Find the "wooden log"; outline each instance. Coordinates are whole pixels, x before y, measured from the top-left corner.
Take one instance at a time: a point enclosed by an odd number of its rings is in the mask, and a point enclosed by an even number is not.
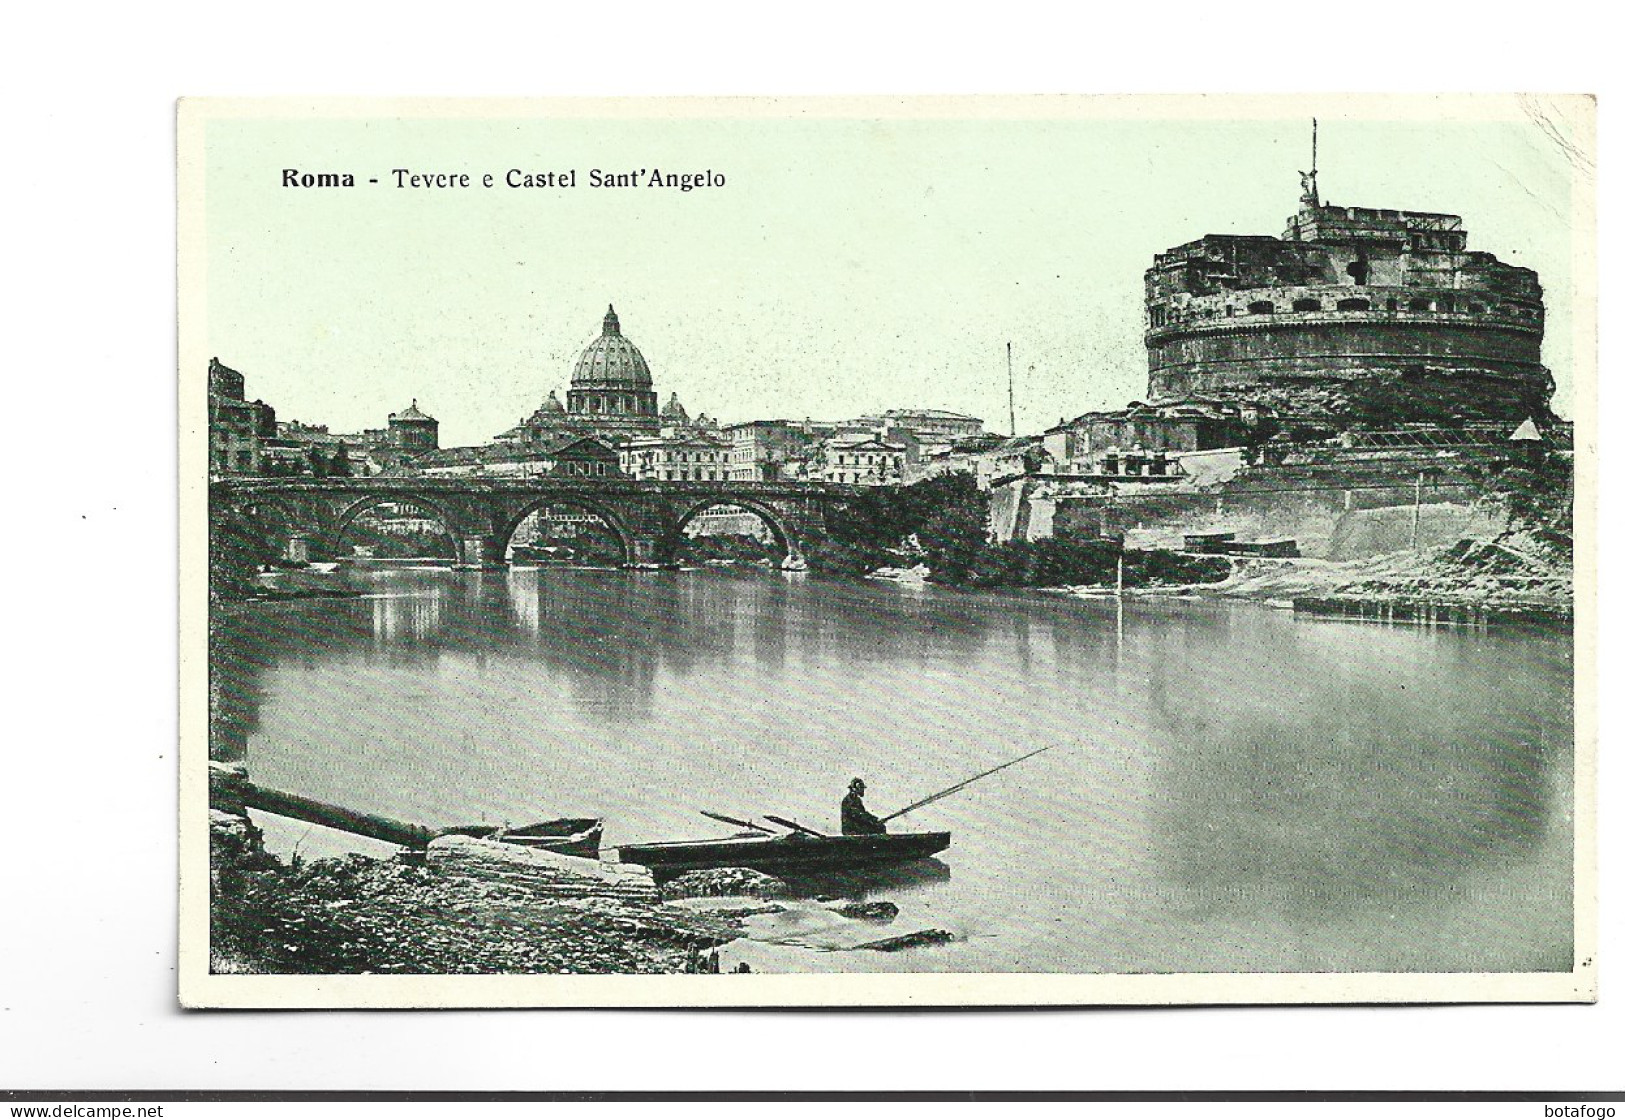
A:
[[[211,809],[239,817],[246,817],[246,806],[244,802],[245,787],[247,783],[246,770],[241,764],[228,764],[211,761],[209,765],[209,795]]]
[[[426,826],[334,806],[312,799],[247,783],[244,800],[249,807],[407,847],[424,848],[438,833]]]
[[[239,766],[210,763],[210,788],[211,806],[225,812],[243,815],[244,808],[252,808],[408,847],[423,848],[439,834],[437,830],[421,825],[348,809],[301,796],[260,786],[248,780],[245,771]]]

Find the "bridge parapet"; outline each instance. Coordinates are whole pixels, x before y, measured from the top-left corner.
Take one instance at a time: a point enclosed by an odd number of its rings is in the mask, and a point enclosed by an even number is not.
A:
[[[564,493],[575,494],[692,496],[715,498],[729,494],[763,497],[831,499],[852,499],[864,490],[859,486],[818,482],[746,481],[680,481],[582,478],[565,476],[546,476],[535,478],[513,478],[391,475],[343,478],[310,478],[230,477],[211,483],[211,494],[368,494],[409,496],[413,494],[531,494]]]
[[[660,567],[670,563],[684,525],[703,509],[726,504],[750,511],[766,521],[791,567],[803,566],[804,542],[822,530],[826,507],[856,498],[862,488],[826,483],[659,481],[560,477],[509,478],[409,476],[378,476],[354,478],[230,478],[211,484],[211,517],[216,524],[232,516],[257,523],[267,536],[277,536],[285,556],[305,558],[313,540],[336,552],[349,524],[379,503],[402,502],[435,515],[456,544],[461,564],[486,567],[504,564],[510,540],[522,521],[536,510],[555,503],[576,506],[602,519],[620,541],[627,567]]]

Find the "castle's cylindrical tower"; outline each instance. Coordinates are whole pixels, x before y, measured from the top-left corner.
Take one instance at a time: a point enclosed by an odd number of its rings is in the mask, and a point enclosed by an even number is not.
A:
[[[1488,253],[1468,252],[1460,219],[1452,215],[1328,206],[1308,198],[1282,238],[1211,235],[1160,254],[1145,276],[1150,397],[1156,401],[1211,394],[1243,395],[1244,390],[1374,378],[1413,382],[1435,380],[1470,383],[1473,414],[1514,419],[1547,409],[1552,387],[1551,375],[1540,362],[1544,314],[1537,274],[1528,269],[1504,264]]]

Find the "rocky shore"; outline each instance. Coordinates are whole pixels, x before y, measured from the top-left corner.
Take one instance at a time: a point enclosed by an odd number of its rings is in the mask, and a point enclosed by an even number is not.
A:
[[[1155,584],[1124,590],[1127,597],[1186,595],[1249,599],[1286,607],[1295,604],[1342,604],[1356,615],[1361,607],[1397,609],[1396,617],[1422,617],[1433,611],[1471,611],[1489,620],[1560,621],[1573,618],[1573,567],[1517,540],[1462,539],[1451,546],[1398,552],[1352,561],[1294,558],[1230,557],[1231,569],[1224,578],[1204,583]],[[1088,598],[1115,594],[1107,585],[1081,585],[1045,589]]]
[[[259,829],[246,817],[211,812],[211,970],[217,973],[330,974],[608,973],[661,974],[711,971],[713,949],[739,936],[740,918],[665,903],[645,872],[603,873],[610,865],[463,837],[447,837],[431,846],[420,863],[364,857],[285,862],[266,852]]]
[[[1278,560],[1248,559],[1238,561],[1229,578],[1209,588],[1212,592],[1226,596],[1268,600],[1338,600],[1379,604],[1429,604],[1505,612],[1529,611],[1545,615],[1573,615],[1573,568],[1514,542],[1466,539],[1446,547],[1401,552],[1355,561]]]
[[[900,915],[896,903],[877,899],[795,898],[787,882],[743,867],[696,871],[657,886],[646,868],[574,857],[459,835],[441,836],[423,849],[383,860],[359,855],[313,861],[284,861],[266,851],[260,831],[247,816],[211,810],[211,971],[226,974],[670,974],[719,972],[719,947],[741,939],[824,950],[905,951],[956,941],[955,933],[930,927],[877,938],[877,927],[890,926]],[[734,952],[735,972],[750,972],[750,964]]]

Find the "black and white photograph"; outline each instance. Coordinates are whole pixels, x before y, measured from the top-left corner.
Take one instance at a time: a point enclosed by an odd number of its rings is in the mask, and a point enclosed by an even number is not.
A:
[[[186,1007],[861,1007],[1393,1002],[1586,1002],[1595,998],[1592,490],[1595,485],[1595,147],[1589,98],[1487,96],[1068,97],[385,101],[184,99],[180,104],[181,996]]]

